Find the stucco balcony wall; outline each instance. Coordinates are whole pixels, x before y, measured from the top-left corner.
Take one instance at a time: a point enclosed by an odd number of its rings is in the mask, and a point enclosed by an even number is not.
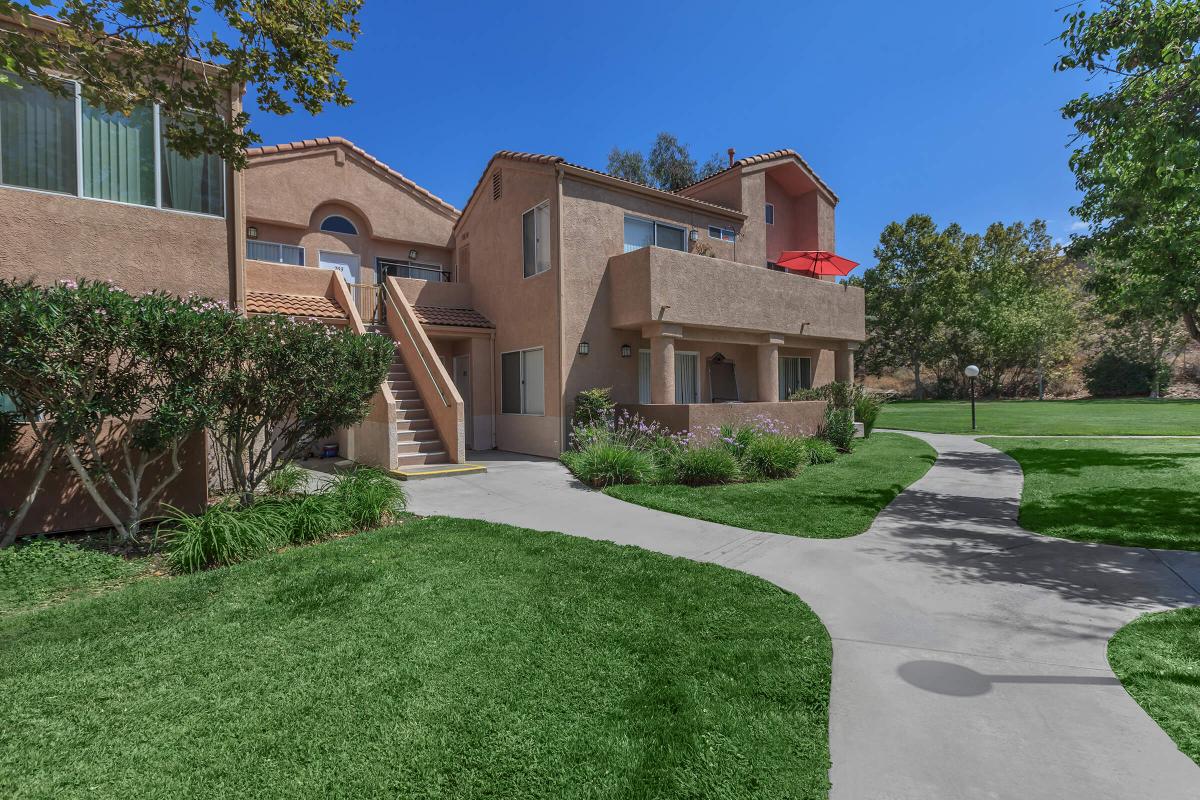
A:
[[[860,342],[866,338],[864,294],[860,288],[689,253],[655,247],[646,247],[610,258],[608,264],[611,299],[611,322],[614,327],[631,329],[657,323],[762,332],[794,336]]]
[[[811,436],[816,434],[823,423],[826,401],[810,401],[688,404],[630,404],[619,407],[647,420],[659,422],[674,432],[690,431],[696,433],[701,441],[711,437],[711,430],[727,424],[738,426],[750,424],[763,417],[776,421],[783,430],[789,434]]]

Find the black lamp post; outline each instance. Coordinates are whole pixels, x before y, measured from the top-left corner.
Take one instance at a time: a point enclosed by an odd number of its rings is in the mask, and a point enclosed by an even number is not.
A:
[[[976,430],[975,386],[976,378],[979,373],[979,368],[974,365],[970,365],[965,368],[964,373],[970,380],[971,417],[972,421],[972,431]]]

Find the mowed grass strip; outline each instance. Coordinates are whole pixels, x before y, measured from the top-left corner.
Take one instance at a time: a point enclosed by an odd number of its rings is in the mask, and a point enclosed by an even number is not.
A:
[[[856,441],[854,451],[832,463],[807,466],[794,479],[698,487],[646,484],[613,486],[604,490],[611,496],[651,508],[746,529],[815,538],[840,538],[864,532],[881,510],[905,488],[926,473],[936,459],[936,451],[920,440],[899,434],[875,433],[869,439]]]
[[[902,401],[886,405],[880,415],[877,427],[938,433],[1018,435],[1200,435],[1200,401],[1183,400],[1108,399],[1100,400],[1040,401],[1033,400],[987,401],[977,403],[977,430],[972,432],[970,403],[961,401]]]
[[[136,582],[113,592],[0,619],[0,795],[9,798],[481,798],[777,798],[825,798],[828,790],[828,714],[831,644],[823,625],[801,600],[763,581],[734,571],[600,542],[473,521],[433,517],[186,577]]]
[[[1200,766],[1200,608],[1188,608],[1144,615],[1119,630],[1110,641],[1108,651],[1109,664],[1129,693],[1176,743],[1182,751]]]
[[[1018,520],[1028,530],[1063,538],[1109,544],[1183,550],[1200,550],[1200,439],[1010,439],[998,438],[982,440],[1013,457],[1020,465],[1025,477]]]

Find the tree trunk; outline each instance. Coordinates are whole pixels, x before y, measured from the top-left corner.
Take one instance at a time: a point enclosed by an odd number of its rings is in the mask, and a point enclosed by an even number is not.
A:
[[[58,449],[57,445],[50,445],[42,443],[43,452],[32,482],[28,488],[24,499],[21,505],[5,527],[0,530],[0,549],[7,548],[14,543],[20,528],[39,491],[42,484],[51,466]]]
[[[921,382],[920,373],[920,364],[919,360],[913,359],[914,387],[914,398],[917,400],[924,400],[924,390]]]

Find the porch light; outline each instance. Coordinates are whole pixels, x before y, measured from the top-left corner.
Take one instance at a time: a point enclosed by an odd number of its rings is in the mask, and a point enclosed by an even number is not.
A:
[[[410,249],[409,254],[409,260],[415,260],[418,255],[418,251],[415,249]]]
[[[578,346],[578,353],[581,355],[588,355],[590,351],[590,346],[589,342],[585,341],[581,341]]]
[[[629,358],[632,354],[632,350],[631,346],[627,344],[623,344],[620,349],[620,354],[622,358]]]
[[[250,239],[258,239],[258,230],[256,226],[249,226],[247,229],[247,237]]]
[[[689,241],[693,242],[697,242],[699,238],[699,232],[695,229],[691,229],[689,233]]]

